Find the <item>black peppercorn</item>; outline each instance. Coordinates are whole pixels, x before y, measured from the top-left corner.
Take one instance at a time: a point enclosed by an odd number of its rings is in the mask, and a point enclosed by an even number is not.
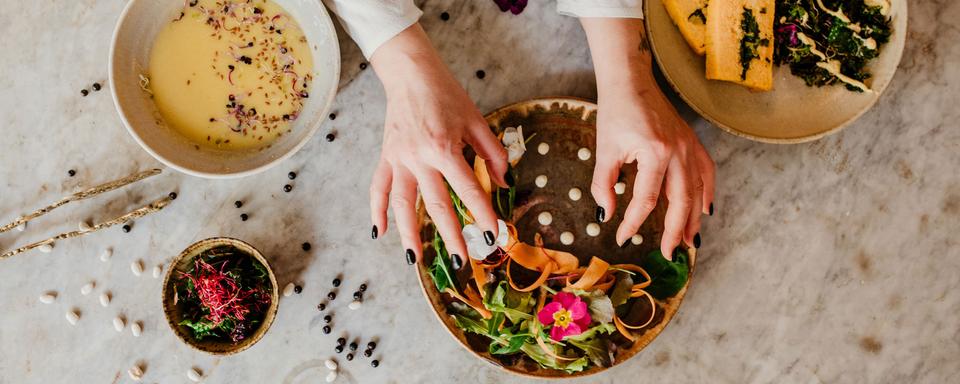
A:
[[[348,361],[352,361],[353,359],[353,355],[352,353],[348,353],[346,356],[346,360]]]
[[[319,303],[317,306],[317,309],[320,311],[324,311],[326,307],[327,306],[323,303]]]
[[[300,93],[300,97],[304,98],[308,98],[309,97],[309,93],[305,91],[303,91]]]
[[[289,120],[290,117],[289,114],[284,114],[282,117],[283,120],[285,121]]]
[[[484,79],[485,77],[485,71],[481,70],[477,70],[476,73],[476,77],[479,79]]]
[[[362,62],[359,64],[359,68],[362,70],[365,70],[367,68],[367,64],[366,62]]]
[[[304,242],[302,245],[302,249],[305,251],[309,251],[311,248],[312,247],[310,243],[308,242]]]
[[[329,315],[324,316],[323,320],[325,323],[329,323],[332,322],[332,315],[331,315],[327,314]]]
[[[327,298],[330,300],[335,300],[336,296],[336,293],[332,291],[328,293]]]
[[[379,366],[379,361],[377,360],[372,360],[371,362],[371,366],[375,368]]]
[[[332,329],[329,325],[327,325],[323,327],[322,330],[324,334],[328,334],[331,333]]]
[[[234,204],[236,208],[241,208],[243,206],[243,202],[238,200],[237,202],[236,200]]]
[[[101,89],[101,84],[97,82],[96,82],[92,84],[92,87],[94,91],[100,91]]]
[[[228,69],[231,71],[233,71],[235,68],[232,64],[230,65],[228,65]]]
[[[346,344],[346,339],[343,337],[339,337],[337,341],[338,345],[342,345],[341,346]]]
[[[176,192],[170,192],[168,195],[168,196],[171,200],[175,200],[178,196]]]
[[[82,89],[81,91],[81,95],[85,97],[86,96],[90,93],[89,92],[87,89]]]
[[[362,292],[358,291],[357,291],[353,293],[353,296],[354,300],[362,300]]]
[[[298,285],[297,284],[294,288],[294,292],[297,294],[300,294],[302,291],[302,286]]]
[[[341,280],[339,278],[335,278],[334,280],[333,278],[332,285],[335,287],[339,287],[341,283]]]
[[[256,14],[261,14],[262,12],[262,11],[259,7],[255,7],[253,11],[255,15]]]
[[[330,113],[328,117],[329,117],[330,120],[335,120],[336,118],[336,114],[334,113]]]
[[[249,217],[246,213],[242,213],[240,216],[241,220],[243,221],[247,221]]]
[[[287,184],[285,186],[284,184],[283,191],[286,192],[291,192],[293,188],[291,185]]]
[[[125,233],[129,233],[131,230],[131,226],[127,224],[126,224],[122,226],[122,231]]]
[[[325,138],[326,138],[326,141],[331,142],[333,142],[335,138],[335,135],[332,133],[328,133]]]
[[[209,120],[209,122],[215,122],[215,118],[212,118],[212,116]]]
[[[440,16],[441,20],[445,21],[449,20],[450,16],[448,12],[442,12]]]
[[[358,348],[358,344],[355,342],[351,342],[349,345],[349,350],[352,351],[356,351]]]
[[[364,284],[361,284],[359,288],[359,292],[365,292],[367,288],[367,286],[364,282]]]
[[[292,171],[288,173],[288,179],[293,180],[297,177],[297,174],[294,172]]]
[[[68,174],[71,178],[72,177],[76,175],[76,171],[72,169],[70,170],[68,170]]]
[[[344,348],[344,346],[342,345],[337,345],[335,348],[336,353],[340,353],[343,352]]]
[[[371,357],[372,355],[372,350],[370,349],[365,349],[363,353],[364,357]]]
[[[375,349],[377,345],[376,342],[372,341],[369,341],[367,345],[367,349],[371,350],[371,351]]]
[[[198,1],[199,0],[193,0],[189,3],[190,7],[193,7],[197,5]]]

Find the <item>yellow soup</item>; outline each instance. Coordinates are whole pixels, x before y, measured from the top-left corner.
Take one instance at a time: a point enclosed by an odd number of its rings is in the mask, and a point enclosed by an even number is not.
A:
[[[149,87],[160,113],[168,125],[195,143],[212,148],[231,150],[262,149],[290,130],[290,126],[300,113],[309,94],[309,85],[312,79],[312,59],[306,39],[296,22],[275,2],[262,0],[243,1],[231,0],[191,0],[186,2],[181,14],[160,31],[152,49],[149,67]]]

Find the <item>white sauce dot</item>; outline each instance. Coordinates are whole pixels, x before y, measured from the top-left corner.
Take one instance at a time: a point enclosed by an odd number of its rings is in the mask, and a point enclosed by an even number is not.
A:
[[[112,248],[107,248],[102,251],[100,255],[100,260],[104,262],[108,261],[111,257],[113,253]]]
[[[142,261],[138,260],[137,260],[131,263],[131,270],[134,275],[138,277],[142,275],[143,271],[143,266]]]
[[[535,178],[535,185],[540,188],[544,188],[547,184],[548,180],[547,176],[543,175],[540,175]]]
[[[538,153],[542,155],[546,155],[549,151],[550,147],[548,143],[544,142],[542,142],[537,146]]]
[[[125,327],[125,320],[121,317],[118,316],[113,319],[113,325],[116,331],[118,332],[122,332]]]
[[[48,292],[43,294],[39,297],[39,301],[44,304],[49,304],[53,303],[56,299],[57,295],[56,292]]]
[[[590,159],[591,155],[591,151],[587,148],[580,148],[577,153],[578,158],[581,160],[586,161]]]
[[[102,292],[99,297],[99,301],[101,305],[101,306],[106,307],[108,306],[111,300],[110,292]]]
[[[600,232],[600,226],[596,223],[589,223],[586,227],[586,232],[589,236],[594,237],[598,236]]]
[[[617,182],[614,186],[614,190],[617,195],[621,195],[624,194],[626,187],[625,183],[621,182]]]
[[[338,368],[338,364],[332,359],[327,359],[324,363],[327,369],[331,370],[335,370]]]
[[[574,234],[568,231],[564,231],[566,232],[561,233],[560,238],[561,243],[565,245],[571,245],[574,241]]]
[[[538,220],[539,224],[546,226],[550,225],[552,222],[552,214],[549,212],[543,211],[545,212],[541,212],[538,216]]]
[[[360,308],[362,304],[360,301],[354,300],[348,306],[348,308],[352,310],[356,310]]]
[[[82,286],[80,290],[81,295],[87,295],[91,293],[95,286],[95,282],[91,281]]]
[[[187,375],[188,379],[194,382],[200,382],[202,378],[202,374],[201,373],[197,368],[192,368],[187,371]]]
[[[574,201],[578,201],[581,199],[582,195],[582,191],[578,188],[571,188],[568,193],[568,197],[572,200]]]
[[[54,247],[54,243],[52,241],[43,244],[38,247],[38,250],[44,253],[51,253]]]
[[[74,309],[70,310],[66,313],[66,318],[68,322],[72,325],[76,325],[78,322],[80,318],[80,314]]]
[[[283,296],[287,297],[292,295],[294,291],[294,284],[290,281],[284,288],[282,292]]]
[[[638,234],[636,234],[632,236],[630,240],[633,245],[638,245],[642,244],[643,240],[643,239],[642,235]]]

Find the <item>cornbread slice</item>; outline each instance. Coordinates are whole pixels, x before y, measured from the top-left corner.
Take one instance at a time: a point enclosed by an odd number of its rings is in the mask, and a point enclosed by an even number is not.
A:
[[[677,27],[688,44],[698,55],[704,55],[705,51],[705,36],[706,16],[708,0],[664,0],[663,3],[666,10],[672,20]]]
[[[773,66],[772,62],[773,46],[774,0],[717,0],[711,2],[707,9],[706,38],[706,78],[711,79],[729,81],[743,85],[754,90],[764,91],[772,89],[773,75]]]

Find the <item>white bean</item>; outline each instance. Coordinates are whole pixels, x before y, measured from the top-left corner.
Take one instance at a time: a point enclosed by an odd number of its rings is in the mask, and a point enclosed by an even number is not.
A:
[[[138,322],[133,322],[131,325],[131,330],[133,337],[137,337],[141,336],[142,332],[142,327],[141,322],[137,321]]]
[[[122,332],[125,327],[125,320],[121,317],[118,316],[113,319],[113,325],[116,331],[118,332]]]
[[[338,364],[332,359],[327,359],[324,363],[327,369],[328,368],[330,370],[337,370],[338,366]]]
[[[38,250],[44,253],[51,253],[54,247],[54,242],[50,241],[43,244],[38,247]]]
[[[135,381],[141,381],[144,374],[143,370],[137,365],[132,366],[127,372],[130,378]]]
[[[88,223],[85,221],[80,221],[78,227],[81,232],[85,232],[91,230],[92,228],[92,226]]]
[[[325,379],[326,383],[330,383],[336,380],[338,375],[337,372],[338,371],[330,371],[327,375]]]
[[[80,315],[77,310],[73,309],[70,309],[66,314],[66,318],[68,322],[72,325],[76,325],[80,318]]]
[[[109,292],[102,292],[99,297],[99,301],[101,305],[101,306],[106,307],[108,306],[111,300],[111,297]]]
[[[196,368],[192,368],[187,371],[187,378],[194,382],[200,382],[202,378],[202,373]]]
[[[294,284],[290,281],[284,288],[282,292],[283,296],[287,297],[292,295],[294,291]]]
[[[134,275],[138,277],[141,276],[144,270],[143,264],[141,260],[137,260],[131,263],[131,270]]]
[[[360,301],[354,300],[356,301],[352,301],[348,306],[348,308],[352,310],[356,310],[360,308],[362,304]]]
[[[47,292],[43,294],[38,298],[40,302],[45,304],[49,304],[53,303],[56,299],[58,293],[50,291],[52,292]]]
[[[158,278],[161,276],[162,272],[162,266],[160,265],[158,265],[153,268],[152,273],[153,278],[157,279]]]
[[[81,295],[85,296],[91,293],[95,286],[95,282],[91,281],[82,286],[80,290]]]
[[[23,222],[16,227],[17,230],[21,232],[25,231],[27,224],[26,222]],[[22,219],[22,217],[21,217],[17,220]]]
[[[104,262],[108,261],[111,257],[113,253],[112,248],[106,248],[101,252],[100,256],[100,260]]]

